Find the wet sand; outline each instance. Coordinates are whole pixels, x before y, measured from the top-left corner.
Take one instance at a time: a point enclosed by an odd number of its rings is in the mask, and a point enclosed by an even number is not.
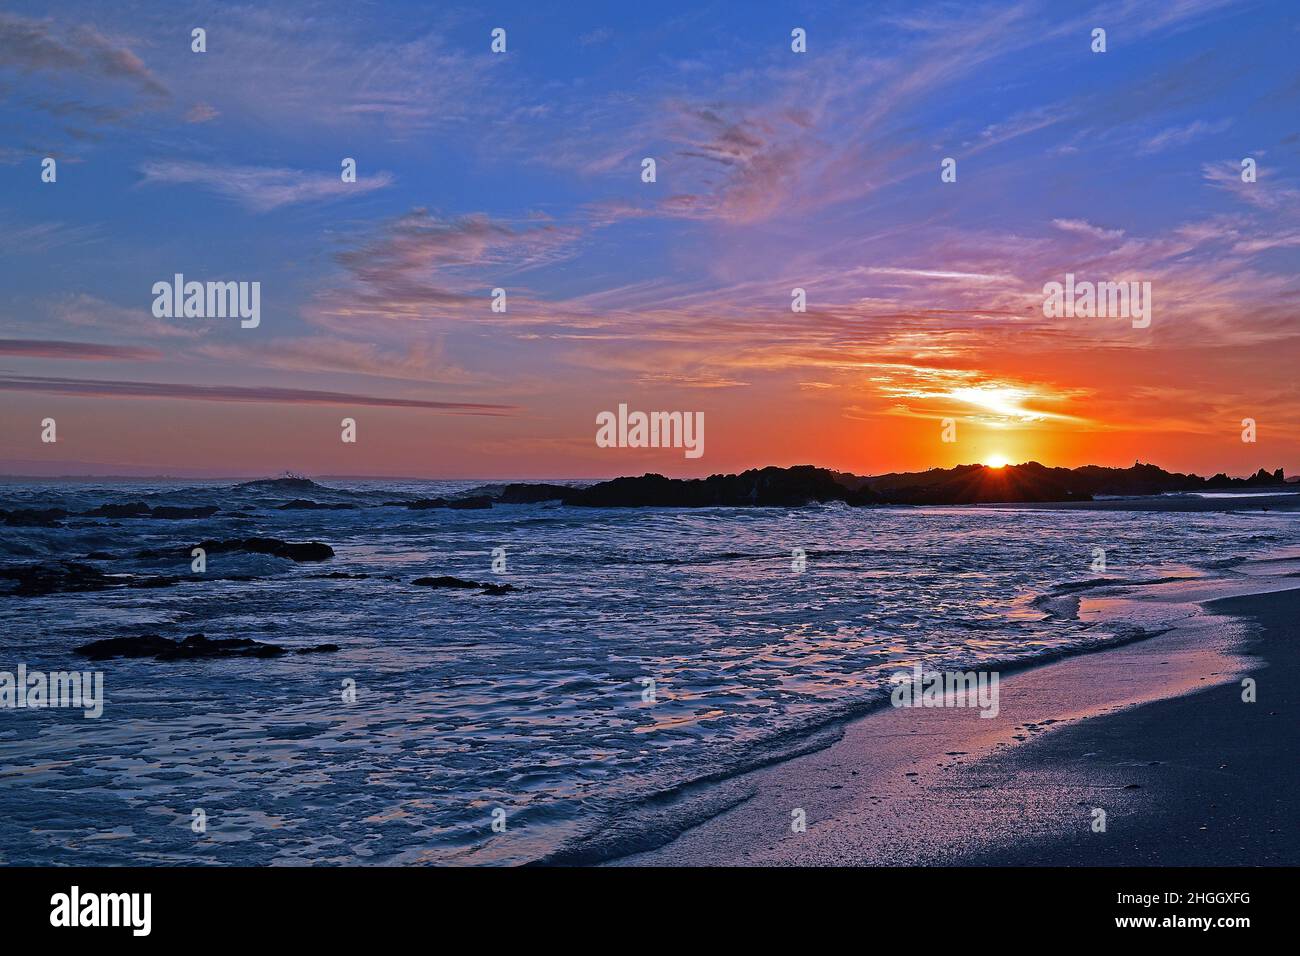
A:
[[[1292,561],[1260,562],[1251,572],[1226,582],[1178,582],[1141,589],[1137,597],[1096,596],[1085,599],[1080,614],[1119,614],[1171,625],[1156,637],[1003,676],[999,716],[989,720],[970,708],[882,709],[846,725],[842,739],[826,749],[751,772],[682,799],[709,799],[728,808],[659,848],[614,860],[614,865],[1251,865],[1300,863],[1300,831],[1294,826],[1300,803],[1300,724],[1298,714],[1300,587]],[[1255,678],[1259,702],[1243,703],[1241,679]],[[806,812],[807,832],[791,832],[792,811]],[[1095,832],[1096,810],[1105,810],[1105,832]]]

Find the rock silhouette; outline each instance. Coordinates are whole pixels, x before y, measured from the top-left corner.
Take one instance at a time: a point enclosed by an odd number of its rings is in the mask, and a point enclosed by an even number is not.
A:
[[[291,652],[280,645],[268,644],[245,638],[211,639],[200,633],[175,641],[153,634],[139,636],[103,639],[76,648],[73,653],[95,660],[151,657],[157,660],[174,660],[223,657],[275,657]],[[333,652],[339,649],[335,644],[322,644],[293,651],[298,654]]]

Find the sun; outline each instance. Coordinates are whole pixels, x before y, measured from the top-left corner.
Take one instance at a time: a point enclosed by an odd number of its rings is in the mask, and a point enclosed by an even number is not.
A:
[[[1005,456],[1000,454],[993,454],[986,457],[983,463],[986,467],[990,468],[999,469],[1005,467],[1009,462]]]

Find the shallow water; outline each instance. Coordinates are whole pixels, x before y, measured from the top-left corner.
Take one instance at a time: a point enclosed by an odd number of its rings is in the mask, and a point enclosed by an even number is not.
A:
[[[1233,574],[1240,561],[1300,545],[1295,514],[1109,512],[991,509],[583,509],[546,505],[415,511],[382,502],[465,492],[477,482],[345,482],[307,492],[190,482],[0,484],[0,508],[91,508],[104,503],[211,504],[250,516],[186,520],[68,518],[61,528],[0,527],[0,565],[114,554],[88,563],[105,571],[183,575],[170,587],[0,598],[0,670],[102,669],[108,703],[97,721],[71,709],[0,710],[0,861],[7,863],[515,863],[541,858],[654,796],[694,780],[734,772],[799,747],[810,732],[880,700],[890,674],[919,662],[944,668],[996,665],[1124,637],[1123,622],[1071,613],[1098,579],[1140,582],[1168,577]],[[86,662],[69,651],[92,639],[148,633],[244,637],[296,647],[336,642],[337,654],[265,659]],[[268,555],[211,554],[205,575],[190,575],[188,558],[136,559],[139,549],[188,549],[202,539],[258,536],[331,544],[333,560],[298,564]],[[416,577],[446,574],[524,589],[500,596],[411,586]],[[274,510],[292,498],[356,504],[354,511]],[[206,835],[190,830],[195,808],[207,813]],[[491,570],[496,547],[506,548],[506,573]],[[791,570],[795,547],[807,552],[807,570]],[[656,702],[643,702],[643,678],[655,680]],[[344,680],[356,681],[356,703],[341,700]],[[1094,548],[1105,549],[1106,572],[1093,571]],[[497,807],[506,811],[505,833],[490,828]],[[358,579],[319,577],[331,571],[369,575]]]

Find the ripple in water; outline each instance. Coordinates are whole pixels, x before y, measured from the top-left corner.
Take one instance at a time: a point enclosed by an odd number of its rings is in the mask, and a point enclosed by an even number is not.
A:
[[[889,674],[918,662],[946,668],[1017,661],[1112,640],[1117,630],[1073,618],[1083,584],[1099,577],[1134,582],[1226,571],[1244,558],[1300,543],[1293,515],[965,509],[577,509],[543,505],[415,511],[382,503],[457,493],[479,483],[369,482],[311,493],[320,502],[358,504],[347,510],[276,510],[302,491],[240,493],[214,482],[166,485],[3,485],[0,507],[84,510],[107,502],[221,506],[223,513],[198,521],[67,519],[60,528],[5,528],[0,564],[112,554],[90,562],[104,571],[183,575],[176,586],[2,599],[2,670],[86,667],[70,650],[92,639],[148,633],[252,638],[292,647],[336,642],[340,653],[268,660],[104,661],[107,705],[99,721],[70,710],[8,710],[0,723],[0,862],[105,864],[516,863],[542,858],[655,796],[806,747],[819,728],[880,701]],[[325,564],[298,564],[266,555],[211,555],[207,576],[190,580],[188,559],[137,559],[135,553],[253,535],[328,542],[337,556]],[[445,574],[523,588],[502,596],[411,586],[415,577]],[[491,572],[492,548],[506,547],[507,574]],[[1106,550],[1107,573],[1091,571],[1093,547]],[[190,832],[195,807],[207,814],[207,834]],[[807,571],[791,571],[792,549],[807,552]],[[496,807],[507,811],[505,834],[490,829]],[[642,702],[645,677],[655,680],[656,703]],[[356,683],[356,703],[340,699],[347,679]]]

